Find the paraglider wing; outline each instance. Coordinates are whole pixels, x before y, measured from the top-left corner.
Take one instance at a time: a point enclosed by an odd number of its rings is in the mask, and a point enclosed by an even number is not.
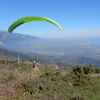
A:
[[[27,22],[34,21],[44,21],[49,22],[55,25],[60,29],[60,30],[62,34],[62,29],[60,25],[55,21],[49,18],[44,17],[40,16],[26,16],[28,17],[24,17],[19,19],[12,24],[10,26],[8,29],[8,33],[12,33],[12,31],[20,25]]]
[[[17,27],[24,23],[25,22],[22,22],[20,23],[11,30],[10,33]]]

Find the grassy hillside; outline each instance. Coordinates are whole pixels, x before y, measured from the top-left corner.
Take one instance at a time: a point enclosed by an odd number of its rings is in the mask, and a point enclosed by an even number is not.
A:
[[[84,68],[79,66],[78,66],[71,71],[70,71],[67,69],[58,68],[56,65],[49,65],[43,64],[38,62],[38,64],[33,70],[32,65],[32,63],[28,61],[20,61],[20,66],[17,65],[17,63],[16,59],[8,59],[5,63],[1,61],[0,64],[0,100],[100,100],[100,76],[94,72],[94,74],[90,73],[89,74],[88,68],[92,69],[91,68],[93,67],[87,67],[88,74],[83,73],[81,69]],[[92,72],[92,71],[93,70],[89,71]]]

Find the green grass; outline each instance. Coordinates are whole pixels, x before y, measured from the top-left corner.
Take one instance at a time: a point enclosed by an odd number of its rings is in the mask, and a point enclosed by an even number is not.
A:
[[[22,62],[19,68],[17,66],[14,68],[10,67],[6,67],[2,69],[2,73],[3,75],[5,74],[7,80],[6,81],[6,82],[10,82],[14,84],[13,88],[12,88],[14,91],[14,95],[11,91],[11,95],[7,95],[6,97],[8,98],[1,99],[0,100],[100,100],[100,76],[93,77],[93,76],[86,74],[81,73],[83,74],[78,75],[73,72],[66,74],[65,75],[60,72],[60,70],[54,70],[51,65],[50,68],[48,65],[40,64],[39,63],[40,74],[37,75],[33,74],[32,73],[31,68],[30,70],[31,63]],[[13,60],[12,62],[8,62],[11,64],[15,66],[15,62]],[[2,77],[0,77],[0,80],[6,80]],[[16,73],[16,69],[17,71],[17,76]],[[10,90],[10,86],[9,84],[9,88]],[[3,84],[3,83],[4,82],[0,83]],[[3,98],[3,96],[1,97]]]

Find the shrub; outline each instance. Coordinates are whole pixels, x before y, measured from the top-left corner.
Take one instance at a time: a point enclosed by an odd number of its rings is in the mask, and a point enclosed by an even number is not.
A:
[[[83,87],[89,85],[90,76],[87,76],[83,74],[81,74],[77,77],[79,77],[78,80],[75,81],[74,86],[79,86]]]
[[[99,69],[95,69],[95,73],[100,73],[100,70]]]

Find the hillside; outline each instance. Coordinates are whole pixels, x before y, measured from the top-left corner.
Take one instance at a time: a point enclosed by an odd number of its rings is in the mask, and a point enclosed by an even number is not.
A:
[[[32,63],[28,61],[20,61],[20,66],[18,66],[16,60],[12,59],[12,60],[10,59],[6,60],[6,63],[2,62],[0,62],[0,100],[99,100],[100,98],[100,84],[99,86],[100,80],[100,75],[98,74],[85,74],[81,74],[80,69],[83,68],[79,66],[74,69],[75,72],[80,72],[76,74],[73,71],[66,67],[68,69],[64,69],[60,67],[57,67],[57,65],[53,65],[45,64],[38,62],[36,67],[33,70],[32,65]],[[90,64],[88,68],[92,68]]]

